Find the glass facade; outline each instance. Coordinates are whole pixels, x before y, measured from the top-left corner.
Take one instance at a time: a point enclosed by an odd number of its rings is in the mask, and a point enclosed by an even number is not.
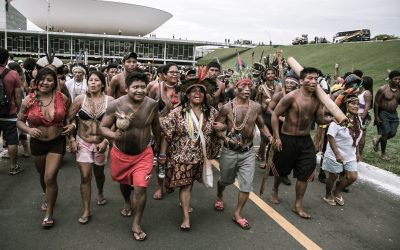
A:
[[[87,50],[88,58],[97,58],[101,57],[108,58],[118,58],[123,57],[128,51],[135,51],[138,55],[139,59],[151,59],[167,61],[194,61],[194,44],[184,43],[175,43],[172,41],[167,42],[159,41],[144,41],[129,39],[129,40],[95,37],[76,37],[72,35],[58,35],[51,34],[49,39],[50,41],[50,50],[54,51],[58,57],[68,57],[73,58]],[[47,47],[47,39],[45,34],[31,33],[25,34],[21,32],[17,33],[7,32],[7,49],[16,54],[27,55],[39,53],[43,55]],[[0,46],[4,47],[4,41],[5,35],[3,31],[1,34]],[[166,55],[164,59],[164,52]]]

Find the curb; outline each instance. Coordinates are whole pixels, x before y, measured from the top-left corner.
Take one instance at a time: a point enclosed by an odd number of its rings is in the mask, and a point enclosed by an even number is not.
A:
[[[389,192],[397,196],[400,196],[400,176],[397,175],[385,170],[376,167],[368,164],[364,162],[360,162],[358,165],[358,175],[359,179],[373,184],[379,188]]]

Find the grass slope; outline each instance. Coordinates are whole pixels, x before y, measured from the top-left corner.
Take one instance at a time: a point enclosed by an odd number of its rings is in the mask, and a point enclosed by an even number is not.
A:
[[[339,63],[341,75],[342,74],[353,69],[361,69],[365,75],[371,76],[374,80],[374,93],[381,85],[386,83],[387,69],[395,69],[400,70],[400,39],[394,41],[355,43],[331,44],[302,45],[294,46],[281,46],[284,57],[292,56],[298,60],[301,65],[317,67],[325,73],[334,74],[334,67],[335,63]],[[399,133],[393,138],[389,140],[387,147],[387,152],[390,157],[390,161],[382,161],[379,157],[379,153],[374,152],[372,148],[372,138],[377,134],[376,127],[370,125],[367,131],[366,145],[363,154],[363,161],[394,173],[400,175],[400,156],[399,152],[400,146],[400,137]],[[235,69],[236,57],[236,49],[231,48],[217,50],[203,58],[198,64],[205,64],[217,57],[222,64],[224,69],[231,68]],[[254,57],[255,61],[259,62],[263,49],[264,51],[264,56],[275,53],[276,49],[270,46],[260,46],[240,53],[241,58],[249,65],[251,64],[251,56],[254,50]],[[370,112],[373,117],[373,111]],[[398,111],[400,114],[400,106]]]

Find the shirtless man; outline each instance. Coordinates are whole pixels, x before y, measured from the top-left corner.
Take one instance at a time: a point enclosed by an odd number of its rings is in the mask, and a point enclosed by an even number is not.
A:
[[[111,80],[109,84],[109,86],[107,94],[115,98],[118,98],[126,94],[127,84],[126,86],[125,80],[127,76],[128,75],[134,71],[137,66],[138,62],[137,61],[137,55],[135,52],[131,52],[129,53],[123,57],[122,62],[124,67],[124,71],[114,76]]]
[[[219,74],[220,76],[221,70],[221,66],[218,62],[212,61],[207,66],[207,72],[208,78],[212,79],[213,81],[217,82],[218,88],[218,89],[213,95],[213,96],[210,101],[210,105],[219,110],[219,106],[220,107],[224,104],[225,94],[225,84],[219,80],[218,79]]]
[[[314,145],[310,135],[311,120],[315,117],[317,124],[326,124],[334,120],[330,117],[324,117],[324,111],[323,106],[314,94],[318,83],[318,69],[312,68],[304,68],[300,74],[300,89],[295,90],[284,96],[279,102],[271,114],[274,139],[274,146],[275,152],[271,168],[275,177],[273,189],[270,198],[270,203],[279,204],[278,193],[278,189],[283,177],[287,175],[294,169],[294,177],[297,178],[296,187],[296,199],[293,211],[302,218],[309,219],[310,215],[305,212],[302,206],[302,202],[307,186],[307,182],[313,180],[316,163],[316,154]],[[280,115],[285,117],[281,131],[279,127],[279,119]]]
[[[389,158],[386,152],[387,141],[395,136],[399,125],[399,121],[398,114],[396,110],[400,102],[400,71],[395,70],[389,73],[389,83],[384,85],[379,88],[375,96],[374,108],[375,120],[374,124],[377,125],[378,131],[378,137],[374,137],[373,141],[374,150],[376,153],[379,149],[379,142],[381,146],[381,158],[384,160],[388,160]]]
[[[270,102],[274,93],[280,92],[282,88],[275,79],[276,79],[276,74],[274,68],[267,68],[265,72],[265,77],[266,81],[258,86],[257,90],[257,94],[255,100],[261,105],[263,114],[263,118],[266,125],[271,129],[271,115],[267,109]],[[257,157],[260,162],[260,167],[263,168],[265,167],[265,156],[267,141],[265,137],[261,136],[260,146],[258,152]]]
[[[291,77],[286,77],[284,82],[285,94],[289,93],[294,90],[298,88],[299,84],[299,82],[297,78],[293,77],[289,76]],[[273,114],[272,113],[276,106],[279,102],[284,96],[284,92],[280,90],[280,92],[274,94],[267,108],[269,114]],[[286,185],[291,185],[291,182],[287,175],[286,176],[282,176],[282,182]],[[279,119],[279,124],[281,128],[283,121],[286,119],[282,116],[280,116]],[[268,155],[269,150],[267,154]],[[268,160],[270,159],[265,159]]]
[[[107,93],[110,91],[108,91],[110,87],[110,83],[113,77],[118,74],[118,64],[114,63],[112,63],[108,65],[105,70],[106,84],[105,92]]]
[[[233,219],[241,228],[246,230],[250,228],[250,225],[246,219],[241,216],[241,213],[253,187],[253,180],[255,169],[255,157],[253,145],[254,133],[255,124],[267,138],[271,140],[272,136],[263,121],[261,110],[261,105],[249,99],[252,80],[248,78],[245,78],[237,81],[235,85],[236,97],[230,102],[222,106],[221,110],[215,122],[214,127],[218,132],[217,136],[224,140],[224,146],[222,150],[220,160],[221,176],[218,182],[218,190],[217,197],[214,202],[214,208],[218,211],[224,210],[223,193],[226,186],[233,184],[237,175],[239,182],[239,190],[238,201]],[[223,133],[226,127],[227,133]]]
[[[113,180],[134,187],[134,192],[132,200],[132,204],[134,216],[132,227],[132,233],[135,240],[141,241],[146,239],[146,235],[141,227],[141,221],[146,202],[146,190],[150,180],[154,154],[152,149],[149,145],[153,134],[156,146],[155,147],[156,153],[160,144],[160,127],[157,102],[146,96],[146,90],[147,78],[146,74],[139,72],[133,72],[128,75],[125,81],[128,88],[127,94],[110,103],[100,125],[100,132],[106,137],[114,141],[110,154],[110,172]],[[124,121],[129,123],[126,129],[121,126],[122,120],[117,117],[117,112],[127,114],[131,118]],[[115,124],[117,128],[116,132],[110,129]]]

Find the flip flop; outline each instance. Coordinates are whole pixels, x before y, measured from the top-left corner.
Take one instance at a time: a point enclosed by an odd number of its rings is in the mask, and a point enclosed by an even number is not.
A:
[[[323,197],[323,200],[328,204],[332,206],[335,206],[336,204],[335,200],[333,199],[329,199],[325,197]]]
[[[236,219],[235,216],[232,218],[233,222],[234,222],[244,230],[247,230],[251,228],[250,224],[248,222],[245,218]]]
[[[334,199],[337,204],[341,206],[345,205],[344,204],[344,200],[342,196],[338,197],[335,196]]]
[[[44,218],[44,219],[41,225],[42,225],[43,228],[50,228],[54,226],[55,225],[55,221],[54,218],[51,217],[48,217]]]
[[[147,239],[147,234],[142,231],[138,232],[133,232],[132,230],[132,235],[135,240],[138,241],[143,241]]]
[[[41,206],[41,211],[47,211],[47,208],[48,206],[46,202],[43,202]]]
[[[132,215],[132,210],[130,209],[125,209],[125,208],[121,210],[120,214],[124,217],[131,217]]]
[[[311,219],[311,216],[308,214],[304,212],[300,212],[295,209],[292,209],[293,212],[299,216],[304,219]]]
[[[108,204],[107,203],[107,199],[105,198],[102,199],[97,201],[97,205],[100,206]]]
[[[91,215],[84,217],[80,217],[78,220],[79,223],[83,225],[87,224],[90,220],[92,216]]]
[[[190,226],[188,227],[180,225],[182,226],[179,228],[183,231],[190,231],[191,227]]]
[[[219,199],[216,199],[214,202],[214,209],[218,211],[223,211],[224,209],[224,204],[223,200]]]

